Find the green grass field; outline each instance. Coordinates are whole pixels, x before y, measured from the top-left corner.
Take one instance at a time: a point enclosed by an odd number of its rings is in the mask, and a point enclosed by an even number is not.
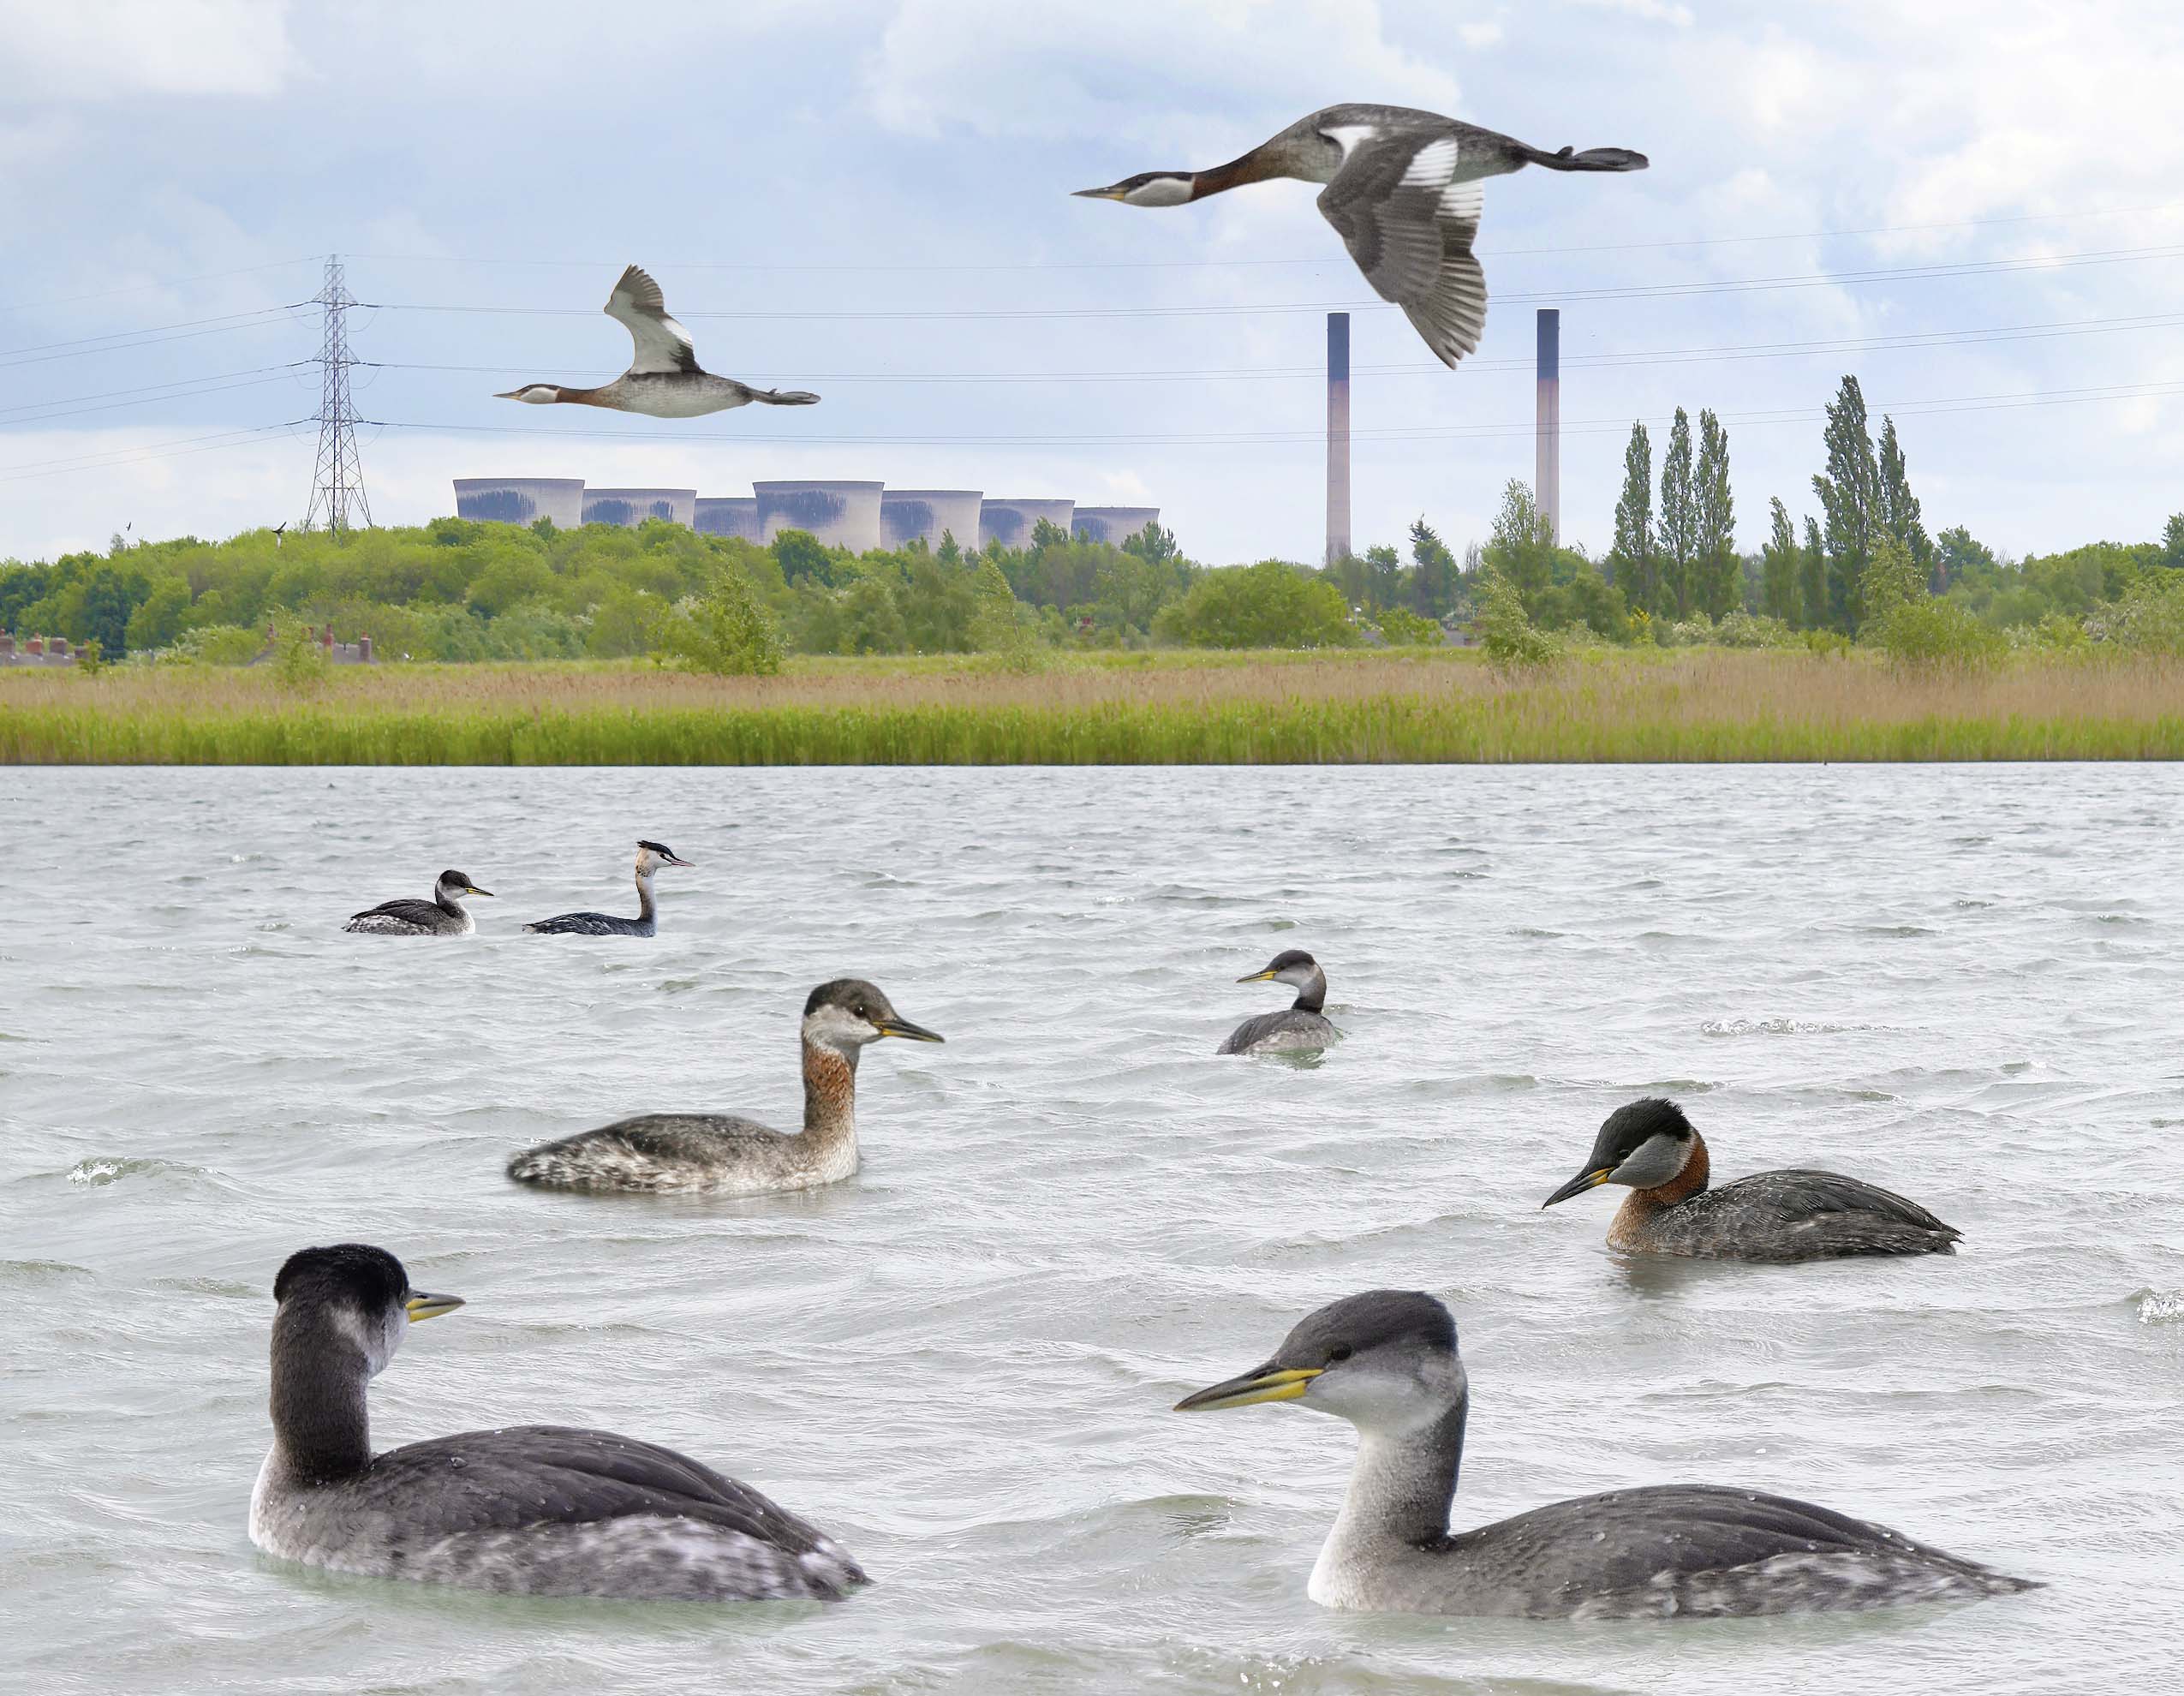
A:
[[[701,678],[636,663],[341,668],[302,688],[284,687],[270,668],[113,668],[91,678],[53,670],[0,672],[0,761],[67,763],[403,764],[859,764],[1284,763],[2127,759],[2184,758],[2184,666],[2175,661],[2026,658],[1975,672],[1899,671],[1869,655],[1691,649],[1574,656],[1537,673],[1497,673],[1472,652],[1204,654],[1177,652],[1067,657],[1025,676],[961,658],[795,660],[776,678]]]

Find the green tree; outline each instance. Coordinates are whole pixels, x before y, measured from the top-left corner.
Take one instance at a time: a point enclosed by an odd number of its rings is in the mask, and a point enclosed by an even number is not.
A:
[[[1693,556],[1694,586],[1692,600],[1716,619],[1742,606],[1741,561],[1735,550],[1733,499],[1730,485],[1728,434],[1710,409],[1701,409],[1700,442],[1694,478],[1695,530]]]
[[[1437,618],[1454,607],[1459,572],[1454,557],[1422,514],[1410,529],[1411,558],[1414,563],[1413,589],[1417,610],[1429,617]]]
[[[1377,609],[1399,606],[1401,600],[1403,568],[1397,550],[1391,545],[1379,544],[1369,546],[1364,558],[1367,570],[1367,600]]]
[[[1608,556],[1614,577],[1629,606],[1650,614],[1661,606],[1661,581],[1653,517],[1651,456],[1649,434],[1643,422],[1634,422],[1624,457],[1625,475],[1622,492],[1615,507],[1614,541]]]
[[[1186,646],[1230,648],[1304,648],[1352,645],[1358,638],[1340,593],[1333,585],[1288,562],[1268,560],[1247,567],[1207,571],[1195,581],[1186,594],[1164,609],[1156,623],[1160,633]]]
[[[1693,455],[1689,418],[1680,406],[1674,413],[1668,446],[1663,457],[1657,534],[1662,558],[1662,588],[1658,612],[1682,617],[1691,612],[1693,603],[1692,568],[1698,545],[1698,517],[1693,472]]]
[[[2184,512],[2170,515],[2164,527],[2162,546],[2162,562],[2164,566],[2174,569],[2184,569]]]
[[[1554,550],[1547,519],[1537,509],[1531,488],[1519,479],[1508,481],[1483,556],[1485,570],[1517,593],[1528,620],[1548,627],[1559,622],[1548,609],[1548,594],[1554,585]]]
[[[1762,587],[1762,611],[1768,616],[1790,623],[1797,623],[1799,546],[1796,533],[1785,505],[1778,496],[1770,499],[1771,532],[1763,550]]]
[[[779,532],[768,546],[785,582],[792,586],[809,576],[825,585],[835,582],[832,557],[810,532],[791,528]]]
[[[716,573],[707,592],[662,622],[659,634],[660,655],[697,671],[716,675],[771,676],[780,672],[785,649],[780,631],[747,571],[725,564]]]
[[[1863,617],[1860,587],[1878,534],[1882,533],[1880,479],[1862,393],[1855,376],[1844,376],[1836,398],[1827,405],[1823,437],[1828,469],[1811,481],[1823,512],[1827,563],[1828,623],[1840,630],[1854,634]]]
[[[187,581],[176,576],[159,578],[144,600],[132,612],[124,629],[128,651],[140,653],[170,646],[180,635],[192,600]]]
[[[975,606],[970,634],[976,650],[994,655],[1010,671],[1027,673],[1038,668],[1045,654],[1029,618],[1029,612],[1017,598],[1000,566],[991,559],[982,560],[973,576],[972,591]]]
[[[1967,576],[1990,576],[1997,569],[1998,563],[1991,551],[1973,538],[1962,525],[1942,531],[1935,540],[1935,593],[1944,593]]]
[[[1157,565],[1171,565],[1180,562],[1183,557],[1173,532],[1159,525],[1157,521],[1149,521],[1144,528],[1125,539],[1120,545],[1121,550]]]
[[[1804,536],[1799,564],[1799,616],[1796,622],[1800,628],[1817,630],[1829,627],[1831,623],[1827,571],[1828,556],[1818,523],[1808,514],[1804,520]]]
[[[952,566],[961,564],[964,552],[953,536],[952,529],[944,529],[940,546],[936,551],[936,558],[945,564]]]
[[[1933,567],[1933,546],[1923,525],[1920,503],[1910,490],[1905,461],[1892,418],[1885,415],[1877,457],[1879,528],[1903,545],[1915,564],[1930,576]]]
[[[1489,564],[1481,573],[1479,586],[1479,611],[1473,623],[1483,649],[1497,669],[1513,670],[1537,668],[1551,663],[1560,653],[1554,638],[1536,628],[1526,613],[1521,595],[1515,586]]]
[[[1895,535],[1883,533],[1876,540],[1860,586],[1859,598],[1862,609],[1862,624],[1882,624],[1896,610],[1924,601],[1927,597],[1926,575],[1912,558],[1907,546]]]

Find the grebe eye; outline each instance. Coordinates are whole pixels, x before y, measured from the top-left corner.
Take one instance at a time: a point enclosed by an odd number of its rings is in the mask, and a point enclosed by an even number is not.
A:
[[[1339,1344],[1330,1350],[1328,1358],[1330,1364],[1340,1363],[1352,1358],[1353,1352],[1352,1346],[1346,1344]]]

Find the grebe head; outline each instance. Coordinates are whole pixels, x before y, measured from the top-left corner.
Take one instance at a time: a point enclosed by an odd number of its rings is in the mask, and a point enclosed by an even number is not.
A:
[[[641,839],[637,844],[636,868],[638,875],[648,876],[665,866],[688,867],[693,863],[680,857],[664,844]]]
[[[1073,192],[1078,197],[1108,199],[1132,206],[1161,207],[1181,206],[1193,200],[1196,179],[1191,172],[1157,171],[1132,176],[1110,186]]]
[[[465,1305],[462,1297],[413,1290],[403,1264],[390,1252],[368,1245],[344,1244],[302,1250],[289,1257],[277,1276],[273,1291],[281,1318],[299,1322],[308,1317],[320,1317],[358,1344],[372,1375],[382,1371],[394,1355],[408,1324],[434,1317]]]
[[[515,391],[497,393],[494,397],[510,399],[534,404],[552,403],[559,400],[562,391],[558,385],[543,383],[532,383],[522,386]]]
[[[1313,956],[1303,950],[1288,950],[1276,955],[1265,968],[1238,979],[1238,982],[1275,981],[1302,988],[1311,983],[1320,970]]]
[[[851,1052],[883,1037],[892,1036],[922,1042],[942,1042],[944,1037],[897,1014],[886,995],[867,980],[841,979],[821,984],[810,992],[801,1025],[804,1041],[839,1050]]]
[[[1680,1106],[1664,1098],[1644,1098],[1618,1108],[1602,1126],[1589,1158],[1580,1173],[1548,1197],[1542,1207],[1550,1206],[1606,1182],[1640,1189],[1651,1189],[1668,1183],[1682,1172],[1697,1144],[1697,1133]]]
[[[451,900],[466,895],[492,898],[492,893],[476,887],[466,875],[457,870],[449,869],[441,874],[436,885],[436,893],[444,900]]]
[[[1348,1419],[1364,1431],[1394,1436],[1430,1427],[1464,1400],[1467,1389],[1453,1317],[1441,1300],[1422,1292],[1374,1290],[1344,1299],[1315,1311],[1293,1328],[1268,1360],[1244,1374],[1194,1393],[1176,1405],[1176,1411],[1215,1411],[1266,1402],[1289,1401]]]

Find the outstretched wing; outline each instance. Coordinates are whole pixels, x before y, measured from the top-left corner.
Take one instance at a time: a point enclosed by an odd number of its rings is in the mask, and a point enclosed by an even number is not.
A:
[[[1421,136],[1408,132],[1371,135],[1358,140],[1316,204],[1343,238],[1355,262],[1380,296],[1400,306],[1435,355],[1451,367],[1477,347],[1486,319],[1487,295],[1482,268],[1471,250],[1484,204],[1477,174],[1468,169],[1458,133]]]
[[[636,353],[630,370],[634,374],[700,373],[691,336],[665,309],[662,291],[649,274],[634,264],[627,266],[603,310],[630,331]]]

